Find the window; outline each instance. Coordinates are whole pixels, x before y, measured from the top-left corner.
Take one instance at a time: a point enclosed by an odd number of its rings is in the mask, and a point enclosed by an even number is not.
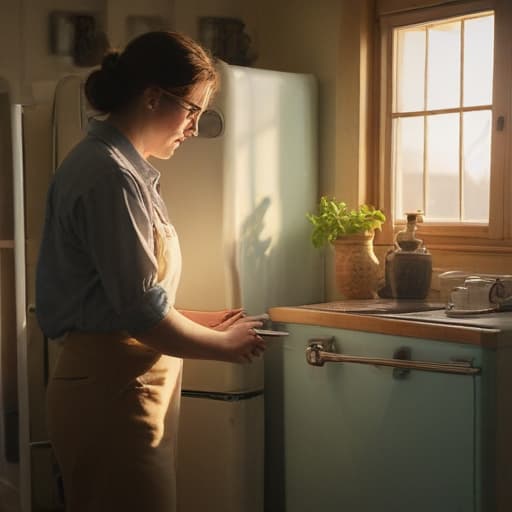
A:
[[[433,8],[408,11],[382,17],[381,73],[379,141],[379,202],[397,225],[403,220],[405,212],[420,209],[425,212],[425,223],[421,230],[438,245],[463,245],[494,246],[511,246],[512,232],[510,221],[512,213],[508,203],[512,192],[510,176],[510,132],[507,126],[510,112],[511,69],[512,9],[508,0],[462,2]]]
[[[483,13],[475,15],[394,29],[393,60],[392,149],[392,171],[395,178],[395,212],[423,210],[427,220],[488,222],[490,170],[494,13]]]

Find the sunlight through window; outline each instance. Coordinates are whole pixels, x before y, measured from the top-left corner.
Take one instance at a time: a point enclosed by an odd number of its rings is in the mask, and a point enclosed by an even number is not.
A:
[[[395,218],[400,218],[404,212],[421,208],[426,212],[426,221],[489,223],[489,207],[493,71],[494,13],[486,12],[426,24],[402,27],[394,29],[392,131],[392,167],[395,186],[394,195]]]

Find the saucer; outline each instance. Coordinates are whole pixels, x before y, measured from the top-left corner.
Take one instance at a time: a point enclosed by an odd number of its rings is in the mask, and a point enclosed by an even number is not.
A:
[[[496,307],[490,307],[479,309],[465,309],[450,307],[450,304],[445,310],[446,315],[449,317],[457,317],[473,315],[486,314],[496,312]]]

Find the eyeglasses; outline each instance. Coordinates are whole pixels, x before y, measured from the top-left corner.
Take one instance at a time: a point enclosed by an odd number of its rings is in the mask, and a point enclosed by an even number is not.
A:
[[[164,89],[160,89],[164,94],[174,99],[179,106],[188,111],[187,119],[196,120],[201,116],[203,110],[200,106],[181,97],[169,92]]]

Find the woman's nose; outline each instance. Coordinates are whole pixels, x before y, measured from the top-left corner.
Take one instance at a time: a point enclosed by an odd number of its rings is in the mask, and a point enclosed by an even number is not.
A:
[[[187,135],[190,136],[196,136],[198,135],[199,127],[198,128],[199,122],[199,117],[195,117],[190,120],[190,121],[189,125],[186,130]]]

